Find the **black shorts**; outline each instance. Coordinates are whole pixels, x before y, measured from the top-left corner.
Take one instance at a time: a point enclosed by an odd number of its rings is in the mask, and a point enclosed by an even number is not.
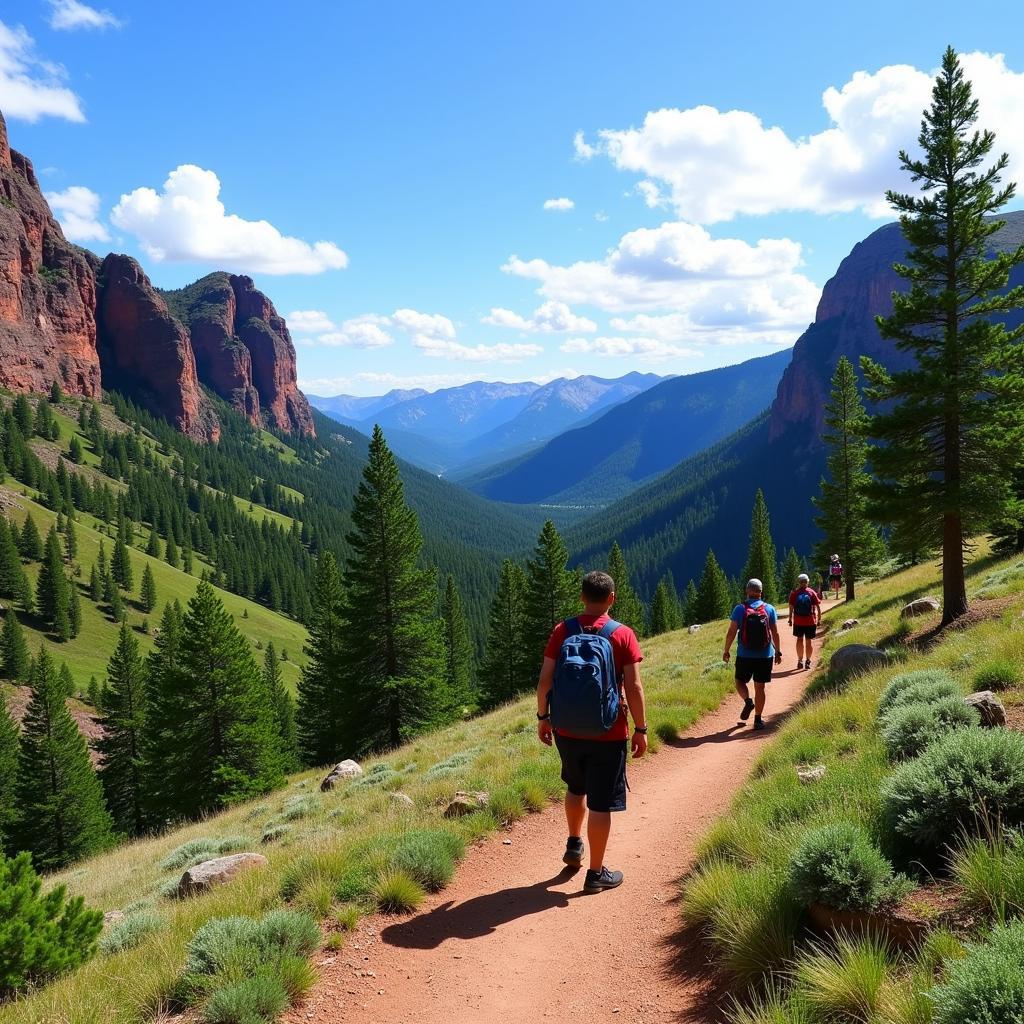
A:
[[[817,626],[815,625],[793,625],[793,635],[797,638],[815,639]]]
[[[561,777],[569,792],[577,796],[585,796],[589,810],[599,812],[622,811],[626,809],[626,773],[627,741],[610,741],[591,739],[580,739],[560,736],[556,733],[554,739],[561,759],[562,769]]]
[[[774,662],[774,658],[750,657],[738,657],[735,662],[735,677],[737,682],[745,684],[752,680],[756,683],[767,683],[771,681]]]

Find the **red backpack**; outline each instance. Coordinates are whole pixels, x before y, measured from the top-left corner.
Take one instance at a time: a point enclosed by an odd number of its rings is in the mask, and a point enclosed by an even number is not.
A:
[[[740,631],[740,642],[744,648],[751,651],[768,650],[771,645],[770,621],[766,604],[762,602],[757,608],[752,607],[750,602],[744,602],[744,616]]]

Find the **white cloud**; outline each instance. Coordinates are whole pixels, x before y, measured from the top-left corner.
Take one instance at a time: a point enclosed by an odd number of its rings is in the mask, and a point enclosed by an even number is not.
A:
[[[699,350],[669,343],[655,338],[602,336],[595,338],[575,338],[567,341],[560,347],[563,352],[615,358],[629,357],[644,362],[659,362],[674,358],[698,357],[702,354]]]
[[[572,199],[564,197],[546,199],[543,204],[544,211],[567,212],[573,210],[576,206]]]
[[[316,340],[317,344],[332,347],[346,347],[364,349],[379,348],[389,346],[394,343],[394,339],[385,328],[389,323],[388,318],[370,314],[365,314],[344,321],[337,330],[328,331],[319,335]]]
[[[335,325],[323,310],[295,310],[286,315],[286,321],[293,332],[299,333],[321,334],[335,329]]]
[[[587,145],[579,134],[574,141],[578,155],[589,157],[600,148],[618,168],[644,175],[637,189],[650,206],[663,197],[670,201],[681,219],[710,224],[742,215],[758,215],[782,211],[841,212],[861,210],[873,216],[891,216],[883,195],[887,188],[909,189],[910,183],[899,170],[897,154],[900,147],[913,149],[922,111],[928,104],[934,74],[906,65],[888,65],[875,72],[858,71],[843,85],[826,89],[821,98],[829,123],[818,132],[793,138],[782,127],[765,125],[755,113],[741,110],[721,111],[711,106],[651,111],[639,128],[602,130],[598,146]],[[1024,75],[1007,69],[1003,55],[974,52],[961,56],[966,76],[972,80],[980,106],[980,125],[997,132],[997,147],[1011,154],[1011,174],[1021,175],[1024,162]]]
[[[108,229],[99,219],[100,196],[85,186],[70,186],[62,191],[45,193],[45,197],[67,237],[77,242],[92,241],[108,241],[110,237]]]
[[[599,222],[606,222],[609,218],[608,214],[603,210],[598,210],[594,215],[594,219]]]
[[[414,344],[427,356],[434,358],[443,358],[476,362],[516,362],[543,354],[543,346],[535,344],[501,343],[490,345],[479,344],[471,346],[451,341],[438,341],[414,340]]]
[[[455,324],[447,317],[440,314],[429,314],[406,308],[395,310],[392,318],[394,323],[408,333],[418,347],[426,347],[431,344],[440,344],[454,341],[456,336]]]
[[[588,318],[574,314],[569,306],[563,302],[547,301],[537,308],[529,318],[524,317],[511,310],[499,307],[492,308],[489,315],[482,318],[483,323],[531,333],[592,332],[597,330],[597,324]]]
[[[34,41],[23,27],[11,27],[0,20],[0,108],[7,117],[33,122],[47,116],[59,117],[74,122],[84,122],[85,118],[79,97],[63,84],[66,74],[61,66],[42,60],[36,55]]]
[[[336,244],[326,241],[308,242],[284,235],[266,220],[248,221],[235,214],[228,214],[219,198],[221,184],[215,172],[185,163],[170,173],[161,192],[143,186],[122,197],[111,213],[111,220],[118,227],[136,236],[143,251],[156,262],[186,261],[213,264],[222,268],[269,274],[314,274],[347,267],[348,257]]]
[[[575,159],[581,161],[585,161],[594,157],[599,151],[597,147],[592,146],[586,142],[583,131],[577,131],[574,136],[573,142]]]
[[[76,0],[49,0],[52,9],[49,22],[51,27],[56,30],[96,29],[115,28],[121,27],[122,22],[109,11],[96,9]]]

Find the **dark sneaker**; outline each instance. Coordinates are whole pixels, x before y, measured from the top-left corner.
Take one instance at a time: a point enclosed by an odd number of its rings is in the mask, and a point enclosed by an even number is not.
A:
[[[761,716],[755,716],[753,724],[753,729],[758,730],[765,728],[763,720]]]
[[[805,661],[804,666],[805,669],[810,670],[811,668],[811,663],[810,659],[809,659]]]
[[[740,713],[740,718],[743,722],[748,720],[755,707],[754,699],[748,698],[745,702],[742,710]]]
[[[797,664],[797,669],[801,671],[804,667],[804,662],[802,661],[798,661]]]
[[[563,856],[563,862],[567,865],[573,867],[577,867],[581,866],[584,854],[584,843],[581,837],[570,837],[567,842],[565,852]]]
[[[623,881],[623,873],[619,871],[612,871],[603,866],[600,871],[588,870],[586,876],[584,884],[584,892],[593,894],[618,887]]]

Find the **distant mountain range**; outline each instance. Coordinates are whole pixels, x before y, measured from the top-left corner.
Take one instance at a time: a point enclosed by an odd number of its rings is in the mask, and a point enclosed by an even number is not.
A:
[[[394,391],[382,396],[363,398],[344,395],[329,397],[309,396],[312,404],[330,417],[368,434],[379,423],[396,452],[413,463],[442,475],[459,476],[529,451],[565,431],[642,392],[665,379],[657,374],[633,372],[615,380],[586,375],[574,379],[560,378],[547,384],[475,382],[430,393],[420,390]]]
[[[663,380],[642,393],[553,438],[540,449],[462,480],[467,487],[486,497],[505,502],[575,505],[607,505],[734,432],[737,426],[768,407],[793,353],[787,350],[726,367]]]

